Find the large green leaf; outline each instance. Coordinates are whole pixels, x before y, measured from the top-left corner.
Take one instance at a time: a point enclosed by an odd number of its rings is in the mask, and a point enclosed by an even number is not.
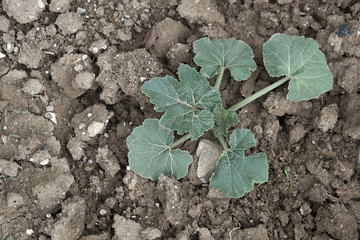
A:
[[[126,141],[129,152],[129,165],[134,172],[145,178],[148,178],[152,180],[157,180],[159,174],[162,173],[165,175],[173,175],[177,180],[187,175],[188,167],[193,161],[192,156],[186,151],[177,149],[173,150],[169,147],[174,140],[174,136],[172,131],[159,125],[159,119],[146,119],[142,126],[135,128],[130,136],[129,135]]]
[[[154,78],[143,85],[141,89],[146,95],[150,97],[150,102],[155,105],[155,111],[164,112],[166,113],[161,117],[160,122],[161,125],[172,130],[177,130],[180,135],[185,133],[190,132],[193,141],[203,135],[204,132],[212,128],[214,124],[214,121],[212,111],[215,106],[221,102],[220,96],[219,92],[211,87],[205,77],[201,75],[194,69],[182,63],[179,68],[179,76],[180,82],[170,76]]]
[[[318,43],[315,40],[298,36],[289,36],[281,34],[274,34],[264,45],[263,49],[264,63],[269,75],[274,77],[285,76],[291,77],[289,85],[289,92],[287,96],[288,100],[297,101],[308,100],[319,96],[323,93],[330,90],[333,84],[333,77],[327,65],[324,54],[320,51]]]
[[[242,41],[231,38],[229,39],[216,39],[202,38],[194,42],[194,52],[197,54],[194,58],[194,62],[198,65],[202,67],[200,73],[207,77],[212,77],[218,74],[222,68],[228,68],[230,71],[234,79],[238,81],[245,80],[250,76],[250,71],[254,71],[257,66],[253,59],[254,55],[252,50],[249,45]]]
[[[228,130],[229,128],[237,125],[239,121],[239,119],[237,115],[234,111],[224,109],[221,104],[219,104],[214,108],[213,112],[215,124],[214,131],[214,135],[217,136],[222,135],[226,137],[228,136]]]
[[[246,129],[236,129],[230,136],[230,142],[229,140],[230,150],[224,152],[218,161],[216,170],[210,181],[210,185],[221,192],[224,196],[231,198],[241,198],[246,192],[250,192],[254,187],[254,183],[265,183],[268,179],[268,165],[265,153],[252,154],[246,157],[244,150],[256,145],[255,139],[251,132]]]

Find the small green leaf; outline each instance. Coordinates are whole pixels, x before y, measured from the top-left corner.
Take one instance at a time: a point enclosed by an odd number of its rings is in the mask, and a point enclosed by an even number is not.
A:
[[[253,61],[254,56],[253,52],[249,45],[242,41],[233,38],[227,39],[216,39],[202,38],[194,42],[194,51],[196,54],[194,61],[197,65],[202,67],[200,73],[205,76],[209,78],[214,76],[218,74],[222,68],[228,68],[230,71],[234,79],[238,81],[245,80],[251,75],[250,71],[254,71],[257,66],[254,60]]]
[[[128,158],[129,156],[129,165],[134,172],[145,178],[148,178],[152,180],[157,180],[159,174],[162,173],[165,175],[173,175],[177,180],[187,175],[188,167],[193,161],[192,156],[186,151],[177,149],[173,151],[170,146],[174,139],[174,136],[172,131],[161,126],[158,119],[146,119],[141,127],[136,127],[126,141],[129,151]]]
[[[274,77],[285,76],[292,77],[288,86],[289,92],[287,96],[288,100],[297,101],[308,100],[319,96],[323,93],[330,90],[333,84],[333,77],[327,65],[325,55],[320,51],[318,43],[315,40],[298,36],[289,36],[281,34],[274,34],[264,45],[263,49],[264,63],[269,75]]]
[[[154,78],[143,85],[141,89],[146,95],[150,97],[150,102],[154,104],[156,111],[165,113],[160,120],[161,125],[172,130],[177,130],[180,135],[189,132],[193,141],[203,135],[204,132],[212,128],[214,124],[212,112],[213,109],[217,104],[222,103],[221,101],[219,92],[211,87],[205,77],[200,75],[196,70],[182,63],[179,68],[179,76],[180,82],[169,76]]]
[[[237,114],[233,111],[224,109],[221,104],[219,104],[214,108],[213,112],[215,124],[215,128],[214,132],[215,136],[223,135],[223,136],[227,137],[228,135],[228,130],[229,128],[237,125],[239,121]]]
[[[250,131],[246,129],[236,129],[230,136],[229,146],[231,147],[229,151],[224,152],[218,161],[216,170],[210,181],[210,185],[221,192],[224,196],[231,198],[241,198],[246,192],[250,192],[254,187],[254,183],[265,183],[268,179],[268,165],[265,153],[252,154],[246,157],[244,151],[250,147],[255,146],[256,142],[254,137]]]

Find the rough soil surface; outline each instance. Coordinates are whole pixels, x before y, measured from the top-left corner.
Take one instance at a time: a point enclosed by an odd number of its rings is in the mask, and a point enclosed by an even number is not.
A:
[[[359,238],[360,220],[360,174],[355,169],[360,143],[360,3],[356,0],[311,1],[303,0],[160,0],[123,0],[117,1],[91,0],[48,0],[2,0],[0,7],[0,177],[0,240],[12,236],[16,239],[118,240],[123,239],[327,239],[355,240]],[[241,109],[238,114],[241,120],[238,127],[250,128],[255,135],[258,145],[252,151],[263,151],[267,153],[269,164],[269,182],[260,185],[240,199],[226,199],[207,185],[209,169],[201,169],[201,180],[197,176],[198,157],[196,151],[199,141],[186,143],[183,147],[193,154],[195,161],[186,177],[179,181],[161,175],[157,183],[137,176],[128,167],[126,137],[148,117],[159,117],[140,90],[143,83],[156,76],[176,75],[178,65],[183,62],[194,66],[192,47],[193,41],[204,36],[215,38],[233,37],[245,41],[253,48],[258,68],[246,82],[234,82],[226,71],[221,90],[225,106],[230,106],[275,81],[264,71],[261,52],[263,43],[277,32],[314,38],[320,45],[334,75],[334,85],[332,90],[318,98],[307,102],[293,103],[285,99],[287,87],[281,87]],[[218,145],[211,134],[206,134],[209,147]],[[198,154],[206,154],[204,145]]]

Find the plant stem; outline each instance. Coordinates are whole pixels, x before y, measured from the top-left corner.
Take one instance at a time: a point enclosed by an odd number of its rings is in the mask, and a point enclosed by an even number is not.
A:
[[[218,74],[214,88],[216,88],[216,90],[219,90],[221,83],[222,79],[225,69],[225,67],[222,67],[220,70],[219,74]]]
[[[183,143],[191,138],[191,134],[189,133],[188,133],[184,135],[170,145],[169,148],[173,149],[175,147]]]
[[[247,104],[253,101],[258,98],[274,89],[287,82],[292,77],[288,76],[281,79],[265,88],[259,91],[252,95],[241,101],[229,108],[229,110],[236,111],[238,110]]]
[[[217,137],[221,144],[224,150],[227,151],[229,150],[229,148],[225,140],[223,135],[219,134],[221,135],[217,136]]]

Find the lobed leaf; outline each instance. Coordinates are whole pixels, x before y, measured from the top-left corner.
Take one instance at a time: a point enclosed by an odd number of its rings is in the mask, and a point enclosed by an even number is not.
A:
[[[323,93],[330,90],[333,84],[333,77],[328,67],[324,54],[320,51],[318,43],[315,40],[298,36],[289,36],[282,34],[274,34],[264,45],[263,49],[264,63],[269,75],[274,77],[285,76],[291,77],[290,82],[288,87],[289,91],[287,97],[289,100],[296,101],[308,100],[319,96]]]
[[[194,51],[196,54],[194,61],[197,65],[202,67],[200,73],[205,76],[209,78],[214,76],[218,74],[222,68],[228,68],[230,71],[234,79],[238,81],[245,80],[250,76],[251,72],[255,70],[257,66],[254,60],[253,61],[254,56],[253,52],[249,45],[244,42],[240,40],[235,40],[234,38],[226,39],[216,39],[202,38],[194,42]]]
[[[246,129],[236,129],[230,136],[229,146],[231,147],[229,151],[225,151],[217,162],[217,167],[215,172],[210,180],[210,185],[221,192],[224,196],[231,198],[241,198],[246,192],[250,192],[254,187],[254,183],[265,183],[268,179],[268,165],[265,153],[252,154],[246,157],[244,151],[250,147],[255,146],[256,142],[254,137],[250,131]]]
[[[203,135],[204,132],[212,128],[214,124],[214,121],[212,111],[217,104],[222,103],[221,101],[219,92],[211,87],[205,77],[199,74],[196,70],[185,64],[181,64],[179,68],[179,76],[180,82],[170,76],[154,78],[143,85],[141,89],[146,95],[150,97],[150,102],[155,105],[154,110],[165,113],[160,120],[161,125],[172,130],[177,130],[180,135],[190,132],[193,141]]]
[[[237,125],[239,121],[237,114],[233,111],[224,109],[220,103],[219,105],[218,105],[214,108],[213,112],[215,124],[214,131],[215,136],[223,135],[223,136],[227,137],[228,135],[228,130],[229,128]]]
[[[148,178],[152,180],[157,180],[159,174],[170,175],[174,176],[177,180],[187,175],[188,167],[193,161],[192,156],[186,151],[177,149],[173,150],[169,147],[172,143],[174,139],[174,136],[172,131],[161,126],[158,119],[146,119],[142,126],[135,128],[130,136],[128,136],[126,141],[129,152],[128,156],[129,158],[129,165],[134,172],[145,178]]]

